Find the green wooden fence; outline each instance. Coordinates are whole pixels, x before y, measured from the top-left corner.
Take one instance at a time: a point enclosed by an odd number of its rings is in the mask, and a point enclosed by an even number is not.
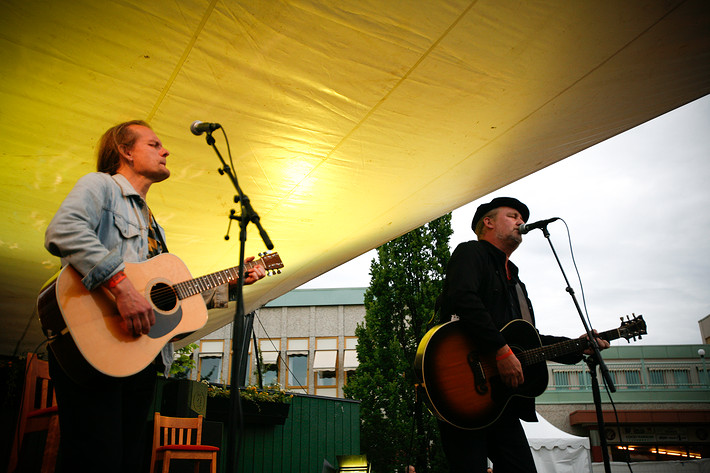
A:
[[[346,399],[294,394],[288,416],[282,425],[257,424],[245,422],[239,454],[238,473],[322,473],[324,460],[337,467],[337,455],[360,455],[360,402]],[[188,417],[206,413],[203,437],[204,444],[218,444],[221,449],[219,457],[220,472],[227,473],[226,467],[228,424],[210,417],[209,399],[205,386],[193,381],[183,380],[178,382],[167,380],[159,383],[155,408],[164,414]],[[175,465],[179,471],[192,465]],[[204,464],[200,471],[207,471]]]
[[[324,459],[337,466],[336,455],[355,455],[360,453],[360,433],[359,402],[343,399],[301,395],[297,395],[293,398],[289,416],[283,425],[268,426],[246,425],[239,460],[239,473],[321,473]]]

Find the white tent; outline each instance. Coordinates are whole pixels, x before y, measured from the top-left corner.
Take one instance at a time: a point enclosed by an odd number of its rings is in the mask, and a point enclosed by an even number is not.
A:
[[[538,422],[522,422],[525,431],[531,448],[538,473],[591,473],[592,469],[589,438],[574,436],[559,429],[554,426],[538,413]]]

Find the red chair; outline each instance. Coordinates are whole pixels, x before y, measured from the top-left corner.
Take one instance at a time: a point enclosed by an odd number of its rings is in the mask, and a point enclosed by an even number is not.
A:
[[[210,460],[210,473],[217,473],[217,454],[220,448],[201,444],[202,432],[202,415],[195,418],[182,418],[161,416],[157,411],[154,418],[154,428],[153,443],[150,473],[154,473],[156,461],[163,461],[162,472],[167,473],[172,459],[191,459],[195,461],[194,466],[195,473],[199,473],[199,460]]]
[[[39,359],[35,353],[27,353],[26,372],[20,411],[17,423],[15,436],[8,466],[8,473],[13,473],[17,468],[24,438],[26,434],[34,432],[47,431],[47,436],[43,456],[41,473],[50,473],[54,471],[56,463],[60,435],[59,430],[58,411],[56,398],[49,374],[48,362]]]

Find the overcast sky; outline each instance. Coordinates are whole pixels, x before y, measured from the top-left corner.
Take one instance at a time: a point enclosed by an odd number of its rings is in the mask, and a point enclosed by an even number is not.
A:
[[[477,206],[498,196],[513,196],[527,204],[531,211],[529,222],[559,216],[567,223],[592,326],[602,332],[619,326],[621,315],[642,314],[648,326],[648,335],[636,344],[702,344],[698,321],[710,313],[710,146],[710,96],[706,96],[551,166],[458,209],[453,212],[451,246],[475,238],[469,224]],[[510,258],[519,266],[535,310],[537,325],[542,333],[577,337],[584,330],[548,241],[540,230],[534,230],[524,236],[524,242]],[[377,255],[373,250],[305,284],[300,288],[368,287],[370,260]],[[551,241],[580,303],[584,302],[571,256],[566,224],[558,220],[548,226]]]

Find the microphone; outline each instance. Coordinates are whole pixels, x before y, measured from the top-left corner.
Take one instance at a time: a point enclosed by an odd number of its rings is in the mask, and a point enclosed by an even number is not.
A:
[[[525,234],[534,229],[539,229],[544,227],[550,223],[560,219],[557,217],[539,221],[529,224],[524,224],[526,223],[521,224],[518,228],[521,235]]]
[[[210,133],[215,130],[221,128],[221,125],[217,123],[213,123],[203,122],[196,120],[190,125],[190,130],[194,135],[198,136],[206,132]]]

